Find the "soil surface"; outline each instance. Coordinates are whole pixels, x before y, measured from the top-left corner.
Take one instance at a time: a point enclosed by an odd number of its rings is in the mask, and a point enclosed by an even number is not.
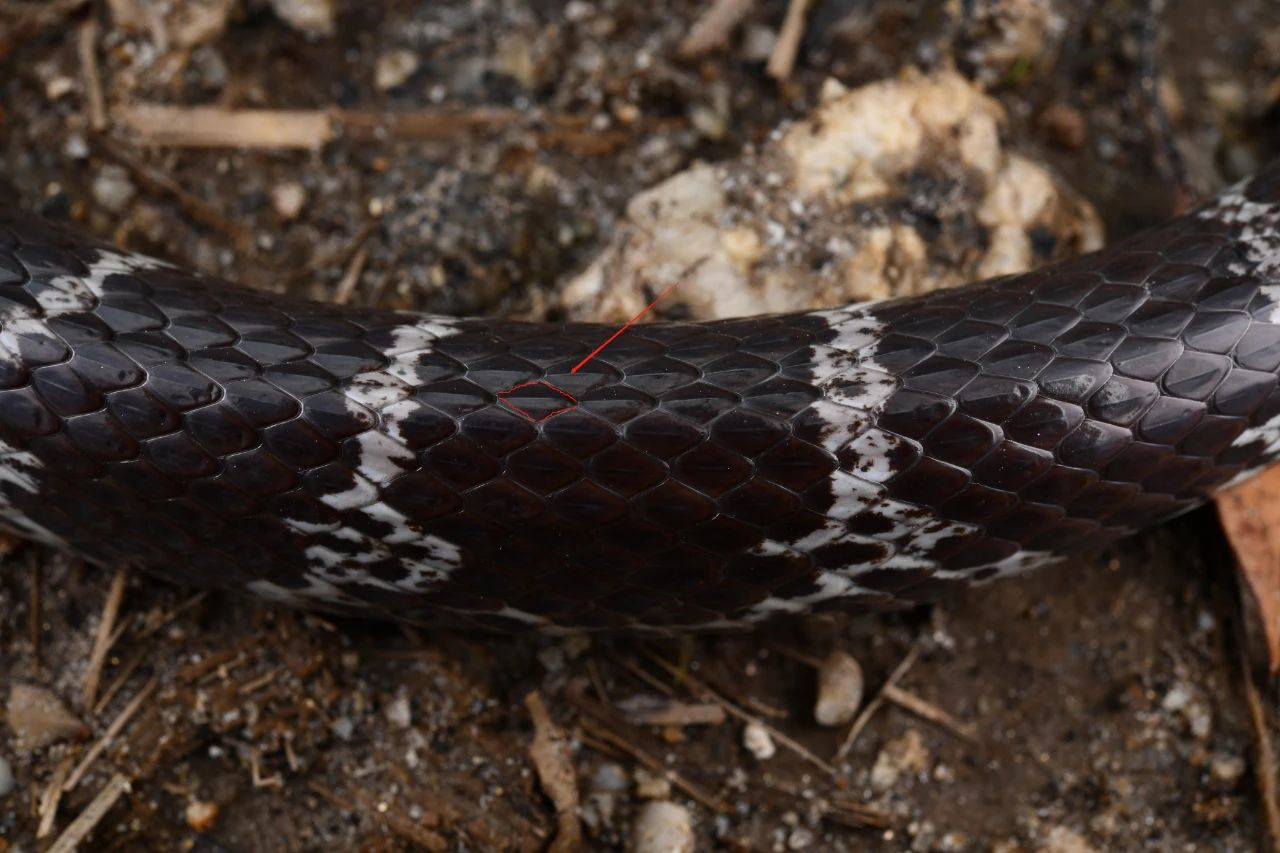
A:
[[[36,747],[7,728],[0,736],[0,849],[43,850],[83,813],[94,819],[84,850],[544,849],[564,827],[534,758],[530,692],[547,708],[575,781],[584,846],[628,849],[645,804],[668,799],[689,811],[697,849],[826,850],[1256,850],[1264,830],[1235,634],[1238,611],[1231,556],[1211,510],[1202,510],[1099,556],[901,616],[783,623],[749,635],[657,640],[466,636],[315,617],[220,594],[201,595],[129,575],[100,669],[90,663],[114,577],[37,546],[9,541],[0,578],[0,683],[47,687],[86,725],[79,738]],[[1133,0],[815,0],[788,80],[769,78],[764,65],[788,3],[758,0],[723,49],[681,60],[678,47],[706,5],[694,0],[455,0],[339,3],[332,33],[302,33],[272,10],[324,3],[178,0],[127,26],[128,2],[0,0],[0,190],[6,203],[75,223],[127,246],[264,288],[448,313],[538,315],[547,290],[580,269],[604,243],[629,196],[699,159],[724,159],[810,109],[828,76],[852,87],[916,68],[954,67],[984,84],[1009,112],[1008,137],[1021,152],[1047,162],[1100,210],[1113,238],[1154,223],[1280,151],[1280,6],[1266,0],[1137,2]],[[313,152],[143,147],[115,121],[115,107],[144,103],[346,111],[345,132]],[[860,661],[869,697],[885,697],[845,753],[848,728],[814,723],[815,664],[836,649]],[[639,706],[705,715],[707,724],[651,725],[636,717]],[[386,111],[429,114],[430,122],[371,130],[359,120]],[[768,725],[775,754],[743,745],[749,718]],[[95,818],[93,803],[121,773],[131,789]],[[106,106],[103,127],[94,128],[92,65]]]

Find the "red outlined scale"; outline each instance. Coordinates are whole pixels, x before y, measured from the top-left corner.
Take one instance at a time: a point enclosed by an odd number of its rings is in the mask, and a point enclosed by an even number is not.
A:
[[[576,409],[578,400],[566,391],[544,380],[531,380],[513,386],[498,393],[497,397],[513,411],[536,423],[541,423],[559,414]],[[569,372],[574,375],[584,366],[639,320],[680,283],[678,279],[659,294],[637,314],[625,323],[576,365]],[[564,400],[567,405],[557,406],[553,404],[545,413],[522,407],[511,398],[530,400],[537,399],[540,403],[545,402],[545,396],[518,395],[521,390],[532,388],[536,386],[544,387]]]

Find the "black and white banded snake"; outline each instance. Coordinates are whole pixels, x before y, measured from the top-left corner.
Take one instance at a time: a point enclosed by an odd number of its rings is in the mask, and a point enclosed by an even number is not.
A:
[[[1028,273],[913,298],[797,314],[632,327],[575,373],[571,371],[613,327],[437,317],[311,303],[255,292],[119,250],[10,209],[0,212],[0,520],[18,533],[72,550],[97,564],[131,564],[181,583],[242,589],[292,603],[428,622],[446,617],[491,624],[593,629],[726,627],[823,606],[885,610],[930,600],[949,589],[1047,564],[1174,516],[1280,457],[1280,168],[1272,167],[1189,214],[1093,254]]]

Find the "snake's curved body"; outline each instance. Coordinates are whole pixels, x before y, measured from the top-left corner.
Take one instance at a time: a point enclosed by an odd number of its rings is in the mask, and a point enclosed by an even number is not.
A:
[[[316,304],[254,292],[118,250],[17,213],[0,213],[0,517],[10,528],[106,564],[130,563],[180,582],[242,589],[296,603],[430,621],[442,614],[494,623],[590,628],[725,626],[830,604],[856,608],[902,607],[963,585],[1039,566],[1172,517],[1280,456],[1280,170],[1272,169],[1183,218],[1098,253],[1041,270],[922,297],[800,314],[632,327],[574,373],[573,369],[614,330],[592,324],[539,324],[423,316]]]

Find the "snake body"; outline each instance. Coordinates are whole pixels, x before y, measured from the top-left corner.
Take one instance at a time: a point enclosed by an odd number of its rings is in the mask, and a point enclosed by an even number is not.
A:
[[[1280,457],[1280,169],[1273,167],[1186,216],[1095,253],[1036,271],[919,297],[814,312],[697,323],[652,323],[633,327],[581,364],[615,329],[601,325],[461,319],[319,304],[260,293],[112,247],[15,211],[0,211],[0,518],[7,527],[105,565],[130,564],[182,583],[244,590],[296,604],[430,622],[446,618],[504,625],[594,629],[732,626],[814,608],[886,609],[933,599],[950,589],[1044,565],[1172,517]]]

